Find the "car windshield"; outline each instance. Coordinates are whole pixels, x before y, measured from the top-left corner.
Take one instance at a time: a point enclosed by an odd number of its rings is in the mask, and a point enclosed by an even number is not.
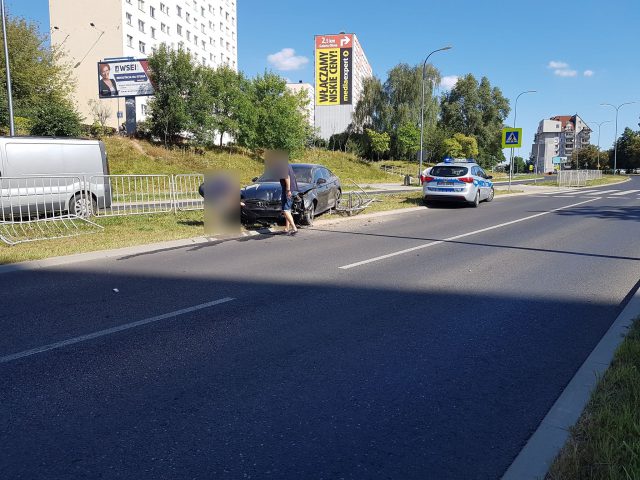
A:
[[[298,183],[312,183],[312,167],[303,165],[291,165],[295,176]],[[269,182],[278,182],[280,178],[277,178],[270,172],[266,172],[261,176],[257,180],[258,183]]]
[[[468,171],[468,167],[456,166],[435,166],[430,170],[430,175],[440,177],[457,177],[466,175]]]

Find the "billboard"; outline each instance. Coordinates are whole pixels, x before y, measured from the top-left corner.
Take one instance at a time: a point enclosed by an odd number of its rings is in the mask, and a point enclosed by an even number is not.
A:
[[[319,35],[315,37],[315,59],[316,105],[320,106],[341,105],[350,105],[352,101],[352,79],[353,57],[353,34],[340,34],[338,35]]]
[[[149,72],[148,61],[145,59],[123,59],[98,62],[98,90],[100,98],[129,97],[154,95],[154,89],[149,77]]]

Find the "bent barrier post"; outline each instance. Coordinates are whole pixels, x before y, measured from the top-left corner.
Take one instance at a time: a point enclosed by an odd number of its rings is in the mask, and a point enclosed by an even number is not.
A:
[[[89,220],[88,216],[95,201],[95,196],[101,192],[95,187],[91,194],[91,187],[82,177],[76,176],[30,176],[26,177],[0,177],[0,240],[9,245],[35,241],[69,237],[100,231],[102,227]]]

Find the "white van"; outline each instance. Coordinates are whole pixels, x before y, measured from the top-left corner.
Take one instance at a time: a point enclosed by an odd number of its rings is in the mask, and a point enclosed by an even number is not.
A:
[[[65,213],[81,216],[89,214],[91,206],[95,212],[98,204],[106,208],[110,206],[111,201],[109,188],[104,176],[109,174],[108,162],[104,143],[96,140],[38,137],[0,137],[0,219],[47,216]]]

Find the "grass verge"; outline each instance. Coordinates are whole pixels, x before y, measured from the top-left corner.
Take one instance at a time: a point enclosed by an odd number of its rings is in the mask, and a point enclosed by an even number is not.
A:
[[[547,480],[628,480],[640,478],[640,317],[635,322],[625,339],[617,351],[611,365],[600,380],[586,408],[578,422],[571,430],[569,439],[554,462],[547,476]]]
[[[615,183],[619,183],[628,179],[629,177],[622,175],[603,175],[602,179],[587,181],[585,187],[591,187],[607,185]],[[542,181],[538,181],[536,185],[541,186],[557,186],[557,180],[546,180]]]

